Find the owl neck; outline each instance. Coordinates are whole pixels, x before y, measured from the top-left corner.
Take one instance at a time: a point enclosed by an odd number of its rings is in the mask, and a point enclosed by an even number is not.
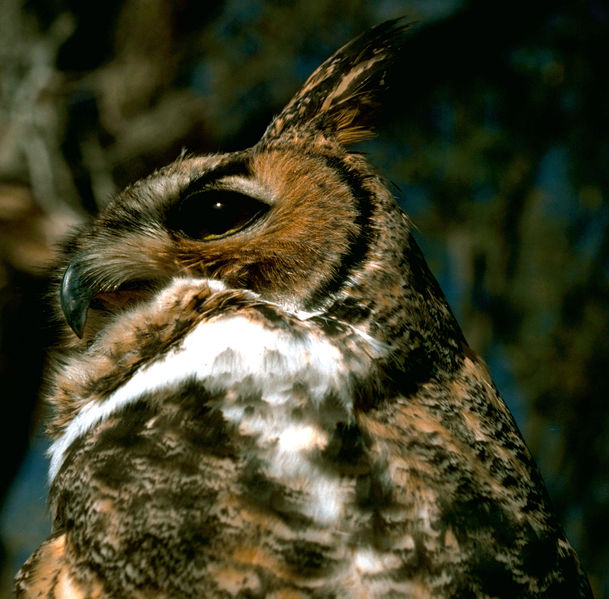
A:
[[[461,364],[466,343],[460,328],[436,280],[432,274],[413,236],[410,222],[394,201],[387,189],[378,182],[383,191],[376,194],[380,200],[373,213],[375,237],[368,253],[357,268],[346,279],[345,283],[326,310],[328,315],[357,325],[374,338],[390,347],[389,361],[399,379],[412,387],[401,391],[416,390],[419,384],[457,370]]]

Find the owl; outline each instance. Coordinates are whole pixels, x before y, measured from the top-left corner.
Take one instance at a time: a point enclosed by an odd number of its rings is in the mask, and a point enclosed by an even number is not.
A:
[[[89,599],[351,598],[592,597],[576,555],[554,517],[542,480],[515,423],[481,361],[469,347],[413,237],[411,224],[365,156],[348,148],[372,134],[372,118],[406,34],[401,20],[380,24],[341,48],[315,71],[251,149],[227,154],[184,157],[128,187],[90,224],[76,231],[68,243],[57,296],[67,326],[47,387],[52,405],[49,502],[54,531],[22,567],[16,582],[18,598]]]

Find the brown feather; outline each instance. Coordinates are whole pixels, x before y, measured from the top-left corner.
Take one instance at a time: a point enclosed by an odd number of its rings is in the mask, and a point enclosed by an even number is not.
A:
[[[262,144],[290,140],[299,141],[305,138],[315,138],[322,144],[328,139],[346,145],[367,139],[374,134],[373,120],[375,111],[387,89],[388,74],[399,53],[405,35],[406,27],[399,19],[386,22],[364,33],[344,46],[322,64],[307,80],[301,89],[272,122],[261,140]]]
[[[411,223],[365,158],[343,147],[371,134],[371,119],[405,31],[398,22],[388,22],[347,44],[315,71],[254,148],[231,154],[183,158],[125,189],[90,226],[77,232],[68,247],[60,293],[68,322],[82,338],[68,330],[49,378],[48,395],[54,409],[50,503],[54,533],[23,566],[17,581],[18,597],[151,599],[352,597],[363,598],[520,597],[591,597],[589,586],[574,552],[554,516],[544,485],[515,423],[482,362],[473,354],[413,237]],[[239,201],[235,214],[255,214],[244,221],[223,210],[228,201]],[[219,209],[224,227],[213,227]]]

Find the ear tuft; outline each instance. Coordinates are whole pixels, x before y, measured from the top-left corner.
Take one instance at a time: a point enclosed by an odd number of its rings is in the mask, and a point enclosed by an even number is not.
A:
[[[345,146],[371,137],[374,133],[372,120],[376,109],[387,87],[388,74],[403,45],[408,25],[403,24],[402,19],[395,19],[381,24],[365,32],[344,46],[317,68],[279,115],[275,117],[263,136],[262,143],[310,137],[332,138]]]

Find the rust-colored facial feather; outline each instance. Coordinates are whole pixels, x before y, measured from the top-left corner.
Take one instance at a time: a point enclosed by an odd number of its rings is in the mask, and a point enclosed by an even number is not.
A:
[[[253,155],[250,165],[253,179],[268,192],[270,209],[260,224],[220,240],[202,241],[191,239],[177,239],[175,245],[177,263],[184,266],[190,274],[203,275],[221,279],[231,286],[246,287],[270,298],[293,299],[297,304],[315,288],[328,272],[337,267],[349,246],[358,237],[360,230],[356,223],[357,212],[350,188],[317,157],[306,157],[290,151],[264,151]]]

